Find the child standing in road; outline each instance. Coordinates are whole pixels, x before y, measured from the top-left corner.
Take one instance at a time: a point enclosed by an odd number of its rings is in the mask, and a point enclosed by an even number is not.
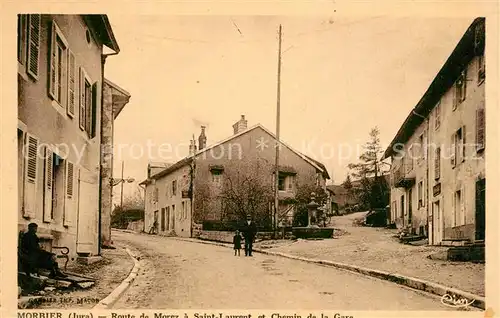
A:
[[[238,230],[237,229],[233,238],[234,252],[235,250],[235,257],[236,255],[240,256],[241,243],[241,239],[242,239]]]

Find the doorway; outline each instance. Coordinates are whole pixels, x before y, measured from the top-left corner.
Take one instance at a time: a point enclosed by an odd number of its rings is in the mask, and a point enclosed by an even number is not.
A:
[[[476,221],[475,238],[477,240],[485,240],[485,179],[483,179],[476,181],[476,206],[475,217]]]
[[[441,212],[441,205],[439,200],[433,203],[433,228],[432,232],[433,238],[433,244],[439,244],[442,240],[442,234],[443,226]]]
[[[412,225],[412,196],[413,190],[414,189],[410,188],[408,194],[408,224]]]

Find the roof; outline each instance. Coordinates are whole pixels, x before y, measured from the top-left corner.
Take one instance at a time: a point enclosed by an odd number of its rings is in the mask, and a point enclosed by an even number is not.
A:
[[[120,49],[114,35],[109,21],[107,15],[97,14],[88,14],[83,16],[84,20],[95,30],[97,35],[102,43],[117,53],[121,50]]]
[[[270,135],[275,139],[276,139],[275,135],[263,126],[260,124],[251,127],[214,144],[204,148],[200,150],[193,155],[191,155],[182,159],[176,163],[162,171],[156,174],[149,179],[147,179],[139,184],[148,184],[153,179],[158,179],[182,167],[191,163],[195,157],[205,152],[229,141],[240,136],[249,132],[255,129],[260,128]],[[313,159],[295,150],[280,140],[281,144],[302,158],[314,167],[322,172],[325,178],[330,178],[326,169],[324,165]]]
[[[447,60],[417,104],[409,114],[386,150],[382,159],[390,157],[394,152],[393,148],[395,144],[407,142],[412,135],[434,108],[440,99],[454,84],[460,75],[462,71],[478,53],[482,53],[484,49],[484,34],[485,18],[476,18],[469,27]],[[476,42],[476,30],[482,32],[478,42]]]
[[[109,86],[110,86],[112,91],[113,105],[113,113],[114,119],[116,119],[125,106],[129,101],[131,96],[130,93],[116,84],[105,78],[104,82]]]

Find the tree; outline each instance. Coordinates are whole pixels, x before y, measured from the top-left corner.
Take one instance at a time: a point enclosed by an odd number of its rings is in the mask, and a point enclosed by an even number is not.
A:
[[[115,205],[111,217],[111,226],[114,228],[127,228],[129,222],[131,222],[144,219],[144,198],[141,191],[138,188],[134,193],[125,197],[123,201],[123,206]]]
[[[382,163],[380,159],[383,152],[383,150],[380,144],[379,129],[376,127],[371,129],[369,141],[363,146],[364,150],[359,159],[360,162],[353,164],[349,164],[348,166],[353,176],[359,181],[359,186],[355,187],[355,192],[359,200],[363,206],[371,211],[375,208],[385,207],[388,203],[389,199],[389,194],[387,182],[384,175],[384,171]]]

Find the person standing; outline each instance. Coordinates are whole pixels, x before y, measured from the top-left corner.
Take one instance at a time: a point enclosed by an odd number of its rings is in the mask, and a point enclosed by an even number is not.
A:
[[[233,244],[234,248],[235,256],[237,255],[240,256],[241,243],[241,239],[242,239],[238,230],[237,229],[233,238]]]
[[[243,227],[242,232],[244,237],[245,243],[245,256],[252,256],[253,247],[253,243],[255,239],[257,232],[257,228],[255,223],[252,219],[251,215],[247,215],[247,219]]]

